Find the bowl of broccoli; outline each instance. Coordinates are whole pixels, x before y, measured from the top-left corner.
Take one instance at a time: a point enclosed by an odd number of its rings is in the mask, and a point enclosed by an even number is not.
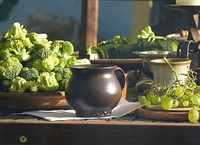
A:
[[[35,32],[28,32],[19,22],[15,22],[12,27],[8,30],[4,32],[3,36],[0,41],[0,97],[7,95],[7,96],[15,94],[19,95],[20,94],[26,95],[27,99],[32,94],[38,97],[38,94],[42,94],[43,97],[47,91],[49,97],[49,93],[54,94],[53,92],[63,92],[67,86],[71,77],[72,73],[69,67],[74,65],[78,62],[80,65],[80,61],[74,56],[73,57],[74,49],[73,45],[70,41],[60,40],[49,41],[46,34],[39,34]],[[60,100],[64,98],[57,94],[54,96],[59,96]],[[56,99],[56,97],[53,98]]]

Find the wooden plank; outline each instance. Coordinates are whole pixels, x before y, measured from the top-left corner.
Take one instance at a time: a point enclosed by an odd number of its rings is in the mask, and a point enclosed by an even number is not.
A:
[[[136,119],[134,112],[126,116],[119,119],[97,120],[82,120],[74,121],[76,120],[66,121],[57,121],[53,122],[49,121],[39,120],[33,117],[26,116],[18,114],[14,114],[10,116],[10,119],[7,114],[6,117],[2,116],[0,120],[0,144],[10,144],[8,145],[16,144],[14,145],[22,144],[22,140],[24,145],[36,145],[40,144],[45,145],[53,145],[57,144],[62,145],[68,144],[73,145],[95,145],[93,144],[102,145],[134,145],[155,145],[159,144],[172,145],[177,145],[178,142],[182,145],[186,145],[190,144],[195,145],[199,145],[200,123],[179,122],[161,121],[156,121],[141,119]]]
[[[96,46],[98,41],[97,39],[98,33],[98,18],[99,4],[99,0],[82,0],[82,13],[81,28],[81,32],[80,37],[81,45],[84,46]]]
[[[170,145],[177,145],[177,143],[182,145],[186,145],[190,144],[195,145],[199,145],[200,126],[170,126],[170,124],[164,126],[156,125],[150,125],[134,124],[126,122],[118,123],[116,124],[111,121],[69,121],[68,120],[69,124],[65,122],[65,124],[61,123],[34,124],[18,123],[19,124],[0,123],[0,144],[8,144],[10,145],[15,144],[20,144],[20,138],[24,137],[28,140],[22,144],[33,145],[39,144],[44,145],[53,145],[57,144],[60,145],[64,144],[75,145],[123,145],[155,145],[159,144]]]

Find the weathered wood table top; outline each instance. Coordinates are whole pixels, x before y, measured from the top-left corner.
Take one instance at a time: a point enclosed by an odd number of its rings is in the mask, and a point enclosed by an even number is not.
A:
[[[200,145],[200,124],[198,123],[181,122],[148,120],[137,118],[133,112],[127,116],[120,118],[116,119],[102,120],[90,120],[68,121],[54,121],[56,122],[47,121],[34,117],[15,114],[1,114],[0,121],[0,145],[4,144],[7,145],[25,144],[30,145],[96,145],[180,145]]]

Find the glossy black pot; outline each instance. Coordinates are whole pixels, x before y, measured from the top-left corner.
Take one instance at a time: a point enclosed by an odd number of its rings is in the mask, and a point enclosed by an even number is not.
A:
[[[66,99],[68,103],[76,112],[76,116],[86,117],[107,116],[111,115],[111,111],[119,102],[121,97],[122,91],[123,86],[124,88],[125,82],[125,78],[124,73],[122,69],[114,65],[98,64],[92,64],[90,65],[78,65],[71,67],[71,69],[73,73],[73,75],[69,84],[65,92]]]

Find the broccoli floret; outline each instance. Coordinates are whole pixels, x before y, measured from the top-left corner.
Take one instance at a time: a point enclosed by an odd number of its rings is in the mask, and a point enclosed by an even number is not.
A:
[[[15,57],[16,57],[21,61],[27,61],[31,59],[31,55],[30,54],[33,49],[33,44],[28,40],[30,39],[24,38],[17,39],[11,38],[13,39],[9,39],[3,42],[0,46],[0,50],[3,51],[7,51]]]
[[[0,50],[3,51],[7,51],[15,57],[16,57],[21,61],[27,61],[31,59],[31,57],[30,53],[33,51],[34,45],[26,35],[27,35],[27,30],[23,28],[23,25],[21,25],[17,22],[18,23],[14,23],[11,29],[6,31],[4,34],[3,38],[0,45]]]
[[[39,74],[36,68],[33,68],[23,67],[19,75],[19,76],[23,78],[27,81],[33,81],[38,79],[39,75]]]
[[[74,51],[74,47],[71,42],[62,40],[56,40],[52,42],[51,45],[51,50],[59,56],[63,56],[67,58],[68,56],[72,55]]]
[[[33,44],[40,48],[50,48],[51,41],[48,41],[47,36],[47,34],[39,34],[35,32],[30,32],[32,33],[28,33],[27,36],[31,41]]]
[[[72,56],[68,56],[70,57],[68,58],[66,66],[69,67],[75,65],[77,61],[76,57]]]
[[[40,73],[38,80],[39,84],[39,90],[44,91],[54,91],[58,89],[59,85],[55,77],[55,73],[53,72],[44,72]]]
[[[71,69],[69,68],[57,68],[53,71],[55,71],[55,77],[59,84],[59,86],[58,90],[60,90],[64,91],[67,86],[68,86],[70,79],[72,75]]]
[[[67,58],[59,56],[58,55],[59,63],[58,62],[57,67],[59,67],[63,68],[75,65],[77,62],[77,61],[76,57],[72,56],[70,56]],[[81,65],[81,62],[80,63]]]
[[[74,51],[74,48],[71,42],[63,40],[48,41],[46,34],[39,34],[35,32],[27,33],[27,30],[18,22],[13,24],[12,28],[4,33],[3,37],[0,41],[0,87],[1,91],[18,92],[30,91],[31,92],[44,91],[48,91],[65,90],[66,86],[67,86],[72,75],[72,73],[69,67],[77,63],[76,57],[72,55]]]
[[[59,68],[62,67],[60,68],[65,68],[68,62],[68,59],[63,57],[58,57],[59,61],[58,65],[55,67]]]
[[[58,65],[59,61],[59,59],[55,56],[49,56],[49,57],[42,60],[42,65],[44,69],[43,68],[43,72],[44,70],[49,71],[53,70],[56,65]]]
[[[25,63],[24,62],[24,67],[32,68],[33,67],[37,69],[39,72],[41,69],[41,63],[40,65],[41,61],[42,60],[36,59],[31,59],[31,60]],[[37,66],[37,64],[38,64],[38,65]]]
[[[26,85],[27,91],[33,92],[37,92],[38,91],[39,83],[38,81],[27,81],[25,85]]]
[[[22,37],[26,37],[27,34],[27,30],[25,28],[24,29],[22,24],[21,26],[19,22],[15,22],[12,27],[12,28],[4,32],[3,38],[3,42],[4,41],[7,39],[15,37],[16,38]]]
[[[8,52],[10,51],[2,50],[4,51],[0,51],[0,60],[5,60],[7,59],[12,55]]]
[[[27,64],[24,65],[28,67],[32,67],[36,68],[39,72],[47,72],[45,71],[49,72],[53,70],[56,65],[58,65],[59,61],[60,60],[56,57],[50,56],[42,60],[38,59],[36,59],[27,63]]]
[[[51,45],[51,50],[52,50],[54,54],[56,54],[59,59],[60,62],[59,62],[58,66],[61,67],[68,67],[74,65],[76,62],[76,58],[77,57],[73,56],[72,55],[74,51],[74,48],[71,42],[62,40],[56,40],[52,42]]]
[[[24,78],[18,77],[15,78],[10,81],[9,93],[10,92],[15,93],[18,92],[16,93],[21,93],[25,92],[27,88],[26,83],[27,82]]]
[[[22,65],[19,61],[18,58],[14,57],[8,57],[8,58],[4,60],[0,60],[0,79],[8,79],[10,80],[14,78],[19,75],[20,72],[23,66]]]
[[[5,92],[18,93],[29,92],[27,91],[32,92],[36,92],[38,91],[39,83],[38,81],[27,81],[23,78],[17,76],[17,77],[11,80],[3,80],[3,91]]]
[[[37,49],[37,51],[35,51],[32,55],[33,59],[43,59],[49,57],[50,55],[54,55],[52,51],[50,49],[44,48],[40,48],[42,49]]]
[[[44,72],[53,70],[55,66],[59,64],[59,58],[54,54],[53,53],[50,49],[42,48],[43,49],[39,49],[36,53],[35,51],[32,56],[33,60],[26,64],[26,66],[30,67],[34,67],[35,68],[39,71],[40,71]]]
[[[64,91],[65,91],[69,84],[70,78],[69,76],[69,78],[65,78],[60,81],[59,84],[59,89],[57,90]]]

